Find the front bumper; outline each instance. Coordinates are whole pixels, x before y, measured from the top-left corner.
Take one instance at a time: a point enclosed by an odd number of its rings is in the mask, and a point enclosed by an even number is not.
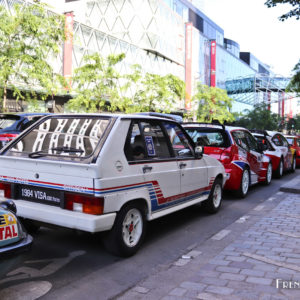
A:
[[[17,215],[21,217],[41,222],[55,225],[84,231],[93,233],[98,232],[109,230],[111,229],[115,221],[116,213],[112,213],[101,215],[93,215],[62,209],[63,208],[48,205],[37,203],[21,200],[14,200],[17,207]]]
[[[33,239],[31,235],[27,234],[26,234],[24,238],[20,241],[16,243],[7,245],[2,248],[0,248],[0,255],[4,254],[6,255],[16,253],[20,253],[18,252],[24,251],[29,249],[32,243]]]

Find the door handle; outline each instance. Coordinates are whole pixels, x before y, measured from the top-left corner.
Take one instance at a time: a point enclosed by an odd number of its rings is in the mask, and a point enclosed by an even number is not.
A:
[[[186,163],[180,163],[179,166],[181,170],[182,168],[186,167]]]
[[[144,166],[143,169],[143,173],[147,173],[145,172],[150,171],[152,170],[152,167],[150,166]]]

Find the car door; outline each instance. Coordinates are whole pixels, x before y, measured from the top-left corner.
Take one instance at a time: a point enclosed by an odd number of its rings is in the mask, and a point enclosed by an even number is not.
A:
[[[177,159],[180,170],[180,175],[181,195],[182,201],[186,201],[198,198],[205,195],[209,194],[209,181],[215,178],[208,179],[208,167],[206,164],[205,158],[195,158],[194,151],[189,139],[185,131],[180,128],[177,124],[173,123],[164,122],[164,125],[169,135],[172,148],[174,154]]]
[[[286,169],[290,168],[291,164],[292,157],[291,155],[291,151],[288,146],[288,142],[285,139],[281,134],[277,133],[272,138],[272,140],[273,142],[280,151],[281,152],[284,159],[284,169]]]
[[[149,191],[151,202],[151,206],[152,212],[156,212],[176,204],[176,201],[180,193],[180,170],[176,158],[171,155],[171,150],[169,146],[168,137],[162,128],[160,121],[154,120],[136,120],[132,122],[130,133],[127,139],[125,153],[129,161],[132,166],[137,165],[141,166],[145,183],[149,186]]]
[[[258,145],[256,140],[249,131],[244,131],[245,138],[250,151],[249,151],[248,155],[248,159],[251,169],[251,182],[252,184],[258,182],[258,179],[262,165],[263,153],[258,152]]]
[[[245,159],[248,163],[250,168],[251,184],[257,183],[258,179],[258,175],[261,168],[262,160],[262,154],[258,152],[257,151],[257,143],[255,139],[248,131],[238,129],[240,130],[235,130],[231,133],[236,143],[240,148],[239,149],[239,157]]]

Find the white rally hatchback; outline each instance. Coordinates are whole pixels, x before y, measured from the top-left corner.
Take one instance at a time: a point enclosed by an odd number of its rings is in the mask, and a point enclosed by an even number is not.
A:
[[[223,187],[225,182],[225,170],[221,163],[211,157],[202,154],[201,147],[197,147],[178,122],[162,118],[138,115],[80,114],[46,116],[24,132],[0,152],[0,185],[4,191],[4,197],[13,199],[17,206],[18,216],[23,218],[24,224],[30,229],[38,228],[39,224],[50,224],[94,233],[104,231],[108,232],[104,242],[108,250],[118,255],[125,256],[133,255],[139,248],[145,235],[146,222],[201,202],[208,212],[217,212],[221,204]]]

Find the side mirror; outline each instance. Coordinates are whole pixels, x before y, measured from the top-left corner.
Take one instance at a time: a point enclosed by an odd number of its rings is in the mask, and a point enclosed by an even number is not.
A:
[[[198,158],[202,158],[204,151],[204,147],[202,146],[196,146],[195,149],[195,157]]]

